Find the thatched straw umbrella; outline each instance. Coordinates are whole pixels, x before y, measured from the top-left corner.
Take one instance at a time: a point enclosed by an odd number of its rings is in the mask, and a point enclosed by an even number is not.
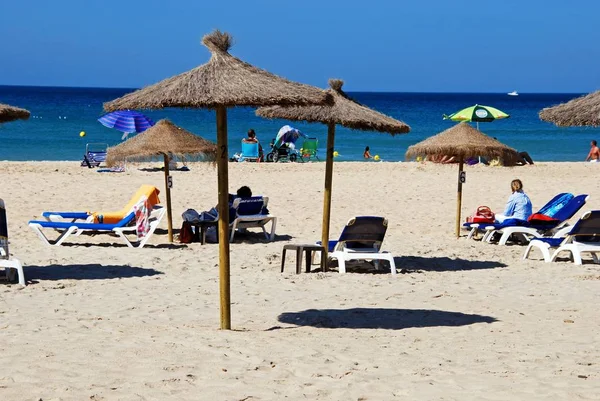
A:
[[[30,112],[27,110],[5,104],[0,104],[0,123],[8,122],[20,119],[27,120],[30,116]]]
[[[562,127],[575,126],[600,126],[600,90],[596,92],[574,99],[562,104],[544,109],[540,111],[539,116],[542,120],[550,122]]]
[[[459,237],[460,229],[462,190],[462,184],[465,180],[465,176],[463,172],[463,165],[466,158],[482,156],[488,158],[498,158],[502,159],[505,165],[512,165],[519,158],[517,151],[486,135],[476,129],[465,122],[462,122],[446,130],[415,145],[409,147],[406,153],[406,158],[411,158],[419,156],[424,157],[431,157],[454,156],[458,161],[459,167],[457,201],[456,232],[457,239]]]
[[[186,72],[104,104],[106,112],[121,109],[156,109],[170,107],[201,108],[216,109],[217,140],[218,150],[218,187],[220,270],[221,314],[221,329],[231,329],[230,306],[230,266],[228,233],[229,229],[228,206],[228,175],[227,108],[237,106],[262,106],[280,104],[294,105],[301,104],[318,104],[330,101],[330,97],[320,89],[286,80],[242,61],[227,53],[232,44],[232,36],[217,30],[203,37],[202,42],[212,53],[210,60],[205,64]]]
[[[333,96],[333,104],[327,105],[295,106],[277,106],[263,107],[255,111],[257,115],[268,118],[276,118],[299,121],[316,122],[327,124],[328,128],[324,198],[322,236],[322,242],[326,249],[329,239],[329,232],[331,209],[331,196],[333,165],[335,128],[337,124],[353,129],[371,131],[387,132],[393,135],[397,134],[408,133],[410,128],[407,124],[373,110],[356,102],[350,98],[342,91],[343,81],[338,79],[330,79],[328,83],[330,87],[327,92]]]
[[[161,120],[156,124],[134,137],[114,147],[109,148],[107,154],[107,165],[112,166],[127,159],[143,159],[161,155],[164,159],[165,184],[167,203],[168,229],[169,242],[173,242],[172,216],[170,187],[169,178],[169,161],[170,155],[180,156],[191,155],[201,155],[210,160],[215,160],[217,148],[215,144],[173,124],[168,120]]]

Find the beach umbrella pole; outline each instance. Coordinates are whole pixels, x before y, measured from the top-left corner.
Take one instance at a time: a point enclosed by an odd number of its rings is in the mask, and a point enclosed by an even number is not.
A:
[[[169,156],[165,153],[163,153],[164,159],[164,164],[165,184],[167,204],[168,233],[168,238],[170,243],[174,242],[173,241],[172,219],[171,198],[171,194],[169,184]]]
[[[230,264],[229,231],[228,166],[227,116],[227,109],[223,106],[217,106],[216,110],[217,130],[217,157],[218,179],[218,217],[219,263],[220,285],[220,317],[221,329],[227,330],[231,330],[230,299]]]
[[[459,162],[458,185],[457,197],[456,220],[456,228],[455,232],[458,239],[460,235],[461,215],[462,190],[461,174],[463,171],[463,162],[462,157]]]
[[[325,183],[324,190],[323,218],[322,237],[322,244],[325,250],[322,256],[325,260],[324,266],[324,270],[327,270],[327,258],[329,238],[330,219],[331,211],[332,180],[333,168],[333,162],[335,131],[335,124],[331,123],[328,126],[326,158]]]

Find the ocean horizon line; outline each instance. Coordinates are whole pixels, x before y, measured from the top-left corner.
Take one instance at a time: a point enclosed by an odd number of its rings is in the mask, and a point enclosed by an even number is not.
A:
[[[510,92],[472,92],[468,91],[464,92],[448,91],[382,91],[360,90],[350,90],[344,92],[349,93],[370,94],[368,93],[379,94],[428,94],[437,95],[441,94],[456,95],[506,95]],[[124,90],[133,91],[146,87],[116,87],[94,86],[74,86],[52,85],[22,85],[0,84],[0,88],[30,88],[34,89],[38,88],[51,89],[57,89],[106,90]],[[577,91],[573,92],[518,92],[519,95],[583,95],[591,92],[580,92]]]

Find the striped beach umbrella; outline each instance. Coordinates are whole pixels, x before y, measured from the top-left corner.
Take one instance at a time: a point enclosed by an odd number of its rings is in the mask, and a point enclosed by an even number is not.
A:
[[[449,115],[443,115],[443,118],[458,122],[477,122],[477,129],[479,129],[478,124],[480,122],[490,122],[499,119],[509,118],[510,116],[506,113],[493,107],[475,104],[477,105],[466,108]]]
[[[122,139],[126,139],[129,133],[140,133],[151,127],[155,124],[150,118],[139,112],[131,110],[124,110],[120,111],[115,111],[104,115],[97,120],[106,127],[116,129],[124,133]]]

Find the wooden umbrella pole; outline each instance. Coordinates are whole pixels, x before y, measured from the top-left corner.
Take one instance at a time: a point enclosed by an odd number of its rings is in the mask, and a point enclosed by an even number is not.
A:
[[[327,259],[329,235],[331,208],[332,182],[334,150],[335,128],[335,124],[329,123],[328,128],[326,160],[325,180],[324,193],[323,215],[322,238],[322,243],[325,250],[322,256],[326,260],[323,265],[325,270],[327,269]]]
[[[218,212],[219,218],[218,222],[219,258],[220,286],[220,319],[221,329],[230,330],[231,326],[230,293],[230,259],[229,236],[229,216],[228,161],[227,118],[227,109],[223,106],[218,106],[216,110],[217,130],[217,150],[218,154],[217,158],[218,168]]]
[[[163,152],[164,160],[164,164],[165,184],[167,204],[168,233],[168,238],[170,243],[174,242],[173,241],[172,216],[171,201],[171,194],[169,184],[169,158],[167,154]]]
[[[462,191],[462,187],[461,174],[463,170],[463,161],[462,158],[459,162],[458,185],[457,198],[456,221],[456,236],[458,239],[460,235],[461,217],[461,213]]]

